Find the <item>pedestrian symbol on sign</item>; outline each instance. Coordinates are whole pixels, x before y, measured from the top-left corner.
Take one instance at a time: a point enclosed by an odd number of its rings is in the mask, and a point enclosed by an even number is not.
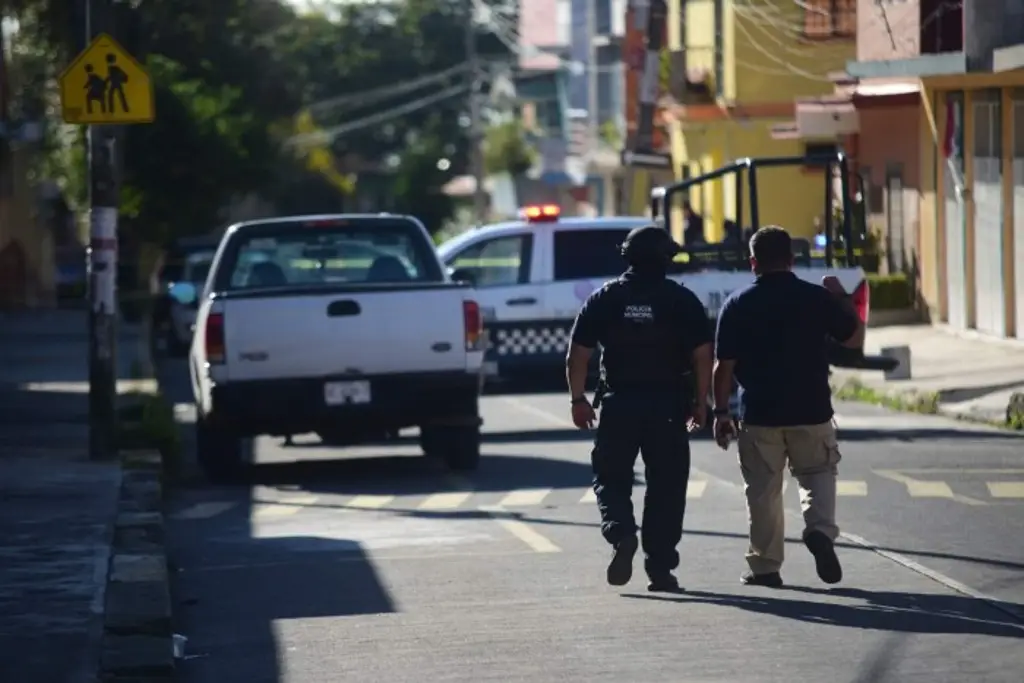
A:
[[[152,86],[145,68],[109,36],[99,35],[68,67],[60,76],[60,90],[62,109],[65,122],[76,124],[117,124],[148,123],[154,120],[154,108]]]
[[[107,76],[104,80],[95,70],[91,63],[86,63],[84,67],[86,74],[86,110],[88,114],[94,114],[94,104],[99,104],[98,113],[112,114],[117,109],[115,105],[119,103],[122,111],[126,114],[130,111],[124,88],[129,79],[125,71],[117,65],[117,58],[114,53],[106,54]]]

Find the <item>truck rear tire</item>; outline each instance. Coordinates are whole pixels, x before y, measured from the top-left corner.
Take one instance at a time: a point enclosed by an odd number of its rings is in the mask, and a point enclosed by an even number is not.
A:
[[[242,444],[240,438],[206,419],[198,416],[196,423],[196,446],[198,463],[209,481],[214,484],[228,484],[237,483],[241,478],[243,471]]]
[[[426,457],[441,459],[453,471],[473,471],[479,467],[481,442],[479,425],[461,425],[459,426],[431,426],[421,427],[420,445]]]

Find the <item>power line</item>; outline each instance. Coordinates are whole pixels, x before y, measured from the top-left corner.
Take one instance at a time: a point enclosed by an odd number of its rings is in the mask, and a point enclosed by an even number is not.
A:
[[[345,134],[394,119],[419,110],[441,101],[466,92],[470,87],[466,84],[453,86],[432,95],[426,96],[412,102],[397,106],[385,111],[317,132],[293,136],[286,141],[286,146],[310,146],[328,144],[338,137]]]
[[[306,107],[311,113],[321,113],[327,110],[342,107],[350,103],[357,103],[362,106],[420,89],[427,85],[440,81],[446,80],[468,69],[468,65],[463,63],[444,70],[395,85],[386,86],[335,97],[316,102]]]

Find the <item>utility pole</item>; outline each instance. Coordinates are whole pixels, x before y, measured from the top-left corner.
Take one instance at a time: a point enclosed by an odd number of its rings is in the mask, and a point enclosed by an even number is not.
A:
[[[90,425],[89,448],[90,458],[97,459],[109,457],[116,452],[117,442],[116,340],[117,336],[117,235],[119,192],[116,168],[117,152],[117,136],[112,126],[90,125],[88,132],[88,164],[90,207],[89,217],[90,237],[87,268],[89,277],[89,413]],[[100,33],[112,33],[112,10],[109,0],[86,0],[86,43]]]
[[[597,147],[600,125],[598,111],[599,107],[598,84],[598,53],[595,42],[597,27],[596,12],[597,0],[588,0],[587,5],[586,25],[587,53],[586,77],[587,87],[587,107],[588,111],[587,124],[587,158],[593,158]]]
[[[471,171],[474,178],[474,220],[477,225],[487,222],[487,199],[484,186],[485,174],[482,145],[483,139],[481,120],[481,108],[480,93],[482,76],[476,42],[477,37],[475,23],[475,4],[477,0],[466,0],[465,33],[465,47],[467,63],[469,67],[470,87],[470,157]]]

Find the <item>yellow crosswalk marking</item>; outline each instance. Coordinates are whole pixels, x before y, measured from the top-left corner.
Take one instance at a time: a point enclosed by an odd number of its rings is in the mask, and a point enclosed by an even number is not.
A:
[[[347,507],[362,509],[378,509],[385,506],[394,499],[394,496],[388,495],[364,495],[356,496],[347,503]]]
[[[930,481],[915,479],[908,476],[897,470],[873,470],[874,474],[904,485],[909,495],[916,498],[938,498],[954,500],[963,504],[975,506],[984,506],[990,504],[986,501],[955,493],[945,481]]]
[[[1005,481],[1001,482],[985,482],[992,497],[999,498],[1024,498],[1024,481]]]
[[[290,516],[317,502],[318,497],[310,495],[301,495],[287,498],[275,503],[270,504],[266,503],[258,503],[254,511],[252,516],[257,519],[268,518],[276,518]]]
[[[842,496],[867,496],[867,482],[863,481],[847,480],[839,480],[837,483],[837,495]]]
[[[419,507],[419,509],[426,510],[432,510],[453,509],[457,508],[465,502],[471,495],[469,492],[455,492],[451,493],[439,493],[429,496]]]
[[[552,489],[523,489],[509,492],[501,501],[499,505],[503,507],[539,505]]]
[[[688,486],[686,496],[688,499],[693,498],[700,498],[704,493],[707,487],[708,483],[706,480],[690,480]]]
[[[951,488],[947,483],[940,481],[932,481],[910,480],[908,479],[905,484],[911,497],[934,498],[955,498],[954,494]]]
[[[293,515],[301,510],[301,506],[291,505],[270,504],[268,505],[261,505],[255,509],[252,515],[254,519],[275,518]]]

